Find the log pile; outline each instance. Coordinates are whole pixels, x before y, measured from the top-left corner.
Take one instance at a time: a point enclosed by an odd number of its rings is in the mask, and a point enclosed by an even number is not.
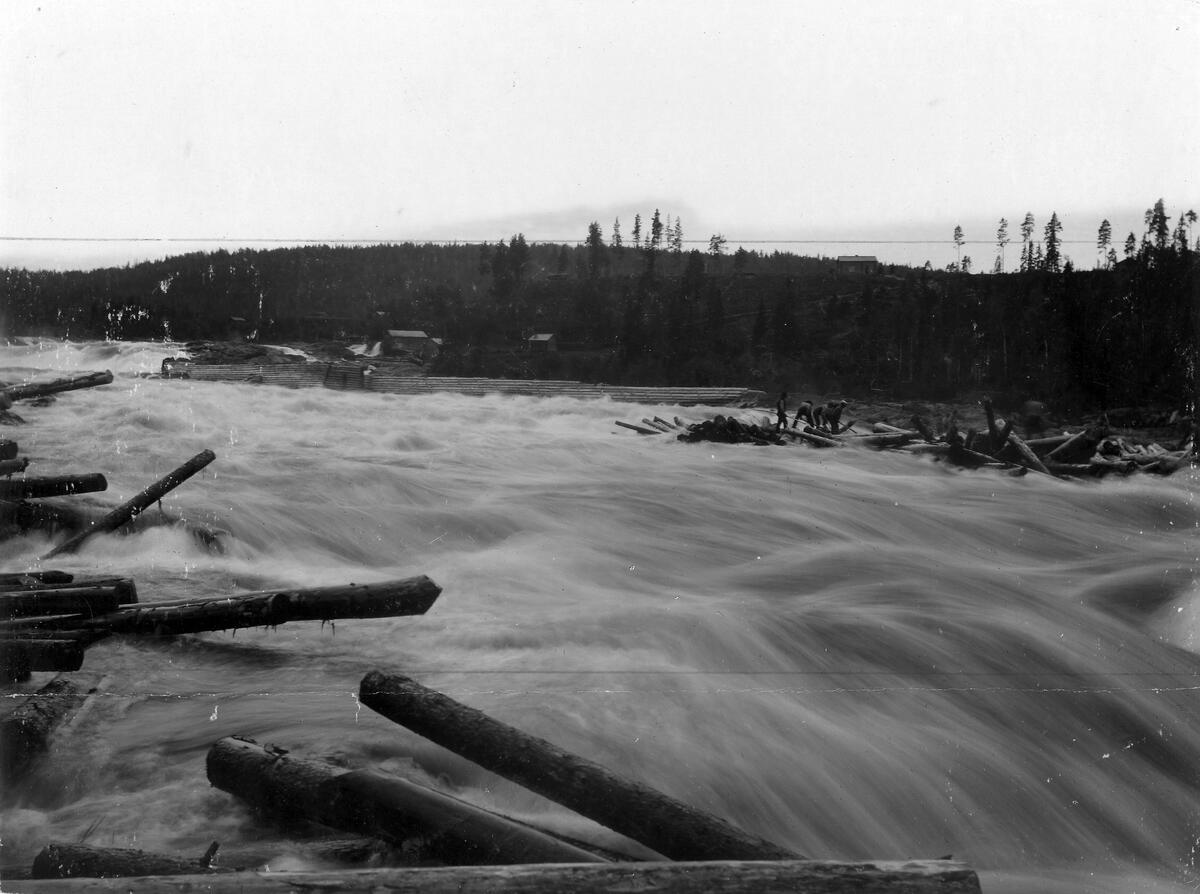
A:
[[[1025,440],[1015,433],[1012,422],[996,417],[989,399],[980,402],[987,418],[987,430],[961,429],[952,417],[945,431],[935,434],[929,419],[914,414],[907,429],[876,421],[868,431],[857,431],[855,422],[843,424],[826,414],[798,415],[790,427],[777,428],[770,416],[745,419],[722,415],[688,425],[677,417],[673,424],[658,417],[642,419],[640,424],[616,420],[616,425],[645,436],[675,433],[678,440],[689,443],[704,442],[764,445],[800,444],[820,448],[852,446],[891,449],[932,456],[949,464],[965,468],[991,468],[1018,475],[1032,472],[1058,478],[1102,477],[1106,475],[1145,472],[1168,475],[1196,462],[1195,437],[1190,435],[1172,450],[1155,443],[1139,444],[1127,438],[1113,437],[1105,424],[1091,425],[1071,434]]]

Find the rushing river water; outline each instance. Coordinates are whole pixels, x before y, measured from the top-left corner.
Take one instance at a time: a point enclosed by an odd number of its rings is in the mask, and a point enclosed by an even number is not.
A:
[[[23,861],[48,841],[76,841],[198,855],[215,839],[230,847],[286,841],[205,780],[204,753],[217,738],[238,733],[309,755],[431,779],[464,798],[607,844],[612,835],[411,735],[357,703],[357,684],[369,669],[401,671],[488,713],[808,855],[839,859],[955,856],[981,871],[985,891],[1195,891],[1200,833],[1200,621],[1195,472],[1083,484],[948,470],[924,458],[869,451],[687,444],[615,428],[612,420],[676,414],[695,421],[716,411],[558,398],[410,396],[147,379],[174,347],[144,343],[0,347],[0,379],[112,368],[113,385],[63,395],[50,407],[17,407],[30,424],[9,430],[38,474],[103,471],[110,488],[94,502],[113,506],[206,447],[218,460],[163,501],[167,510],[229,530],[225,554],[212,554],[177,528],[101,538],[51,566],[78,573],[133,576],[144,601],[268,588],[361,582],[428,574],[445,590],[425,617],[314,623],[168,639],[108,639],[89,649],[84,669],[108,674],[107,690],[19,802],[4,801],[0,862]],[[49,541],[37,536],[0,544],[0,571],[31,569]]]

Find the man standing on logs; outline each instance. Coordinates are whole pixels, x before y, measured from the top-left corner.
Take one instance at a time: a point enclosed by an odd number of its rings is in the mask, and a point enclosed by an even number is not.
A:
[[[825,404],[822,414],[822,417],[827,424],[830,432],[837,435],[841,415],[844,408],[848,403],[845,399],[838,401],[831,401]]]
[[[776,406],[777,418],[776,427],[776,431],[786,430],[787,426],[787,405],[788,395],[786,391],[782,391]]]
[[[815,426],[813,414],[813,403],[809,400],[804,400],[798,407],[791,427],[795,429],[801,419],[805,420],[807,426]]]

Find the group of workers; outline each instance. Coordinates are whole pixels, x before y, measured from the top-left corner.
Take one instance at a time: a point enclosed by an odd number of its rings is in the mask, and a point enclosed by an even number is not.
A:
[[[809,427],[838,434],[842,411],[848,402],[844,400],[832,401],[814,406],[812,401],[804,400],[798,406],[790,426],[794,430],[803,419]],[[781,393],[776,405],[777,418],[776,431],[788,429],[788,395],[786,391]]]

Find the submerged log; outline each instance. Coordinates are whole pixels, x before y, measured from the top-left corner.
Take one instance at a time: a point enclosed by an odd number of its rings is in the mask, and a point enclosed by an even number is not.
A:
[[[161,876],[110,880],[88,879],[23,882],[21,894],[149,894],[235,894],[295,894],[300,891],[346,894],[509,894],[628,894],[634,890],[663,894],[781,894],[786,891],[823,894],[980,894],[979,876],[963,863],[937,860],[841,862],[821,861],[727,861],[407,868],[309,872],[242,872],[232,875]]]
[[[19,446],[17,442],[9,439],[0,439],[0,460],[12,460],[16,458],[19,452]]]
[[[340,829],[366,834],[398,845],[413,839],[437,839],[433,846],[422,849],[445,861],[462,864],[486,864],[606,862],[602,858],[528,826],[396,776],[369,770],[346,771],[319,761],[296,758],[245,739],[233,737],[221,739],[210,748],[205,765],[211,784],[244,800],[256,808],[291,820],[303,818]]]
[[[57,678],[48,683],[0,720],[0,776],[9,783],[46,749],[55,729],[83,705],[94,686]]]
[[[212,599],[188,600],[133,605],[91,619],[78,614],[19,619],[0,624],[0,629],[40,629],[71,628],[118,634],[173,635],[248,627],[275,626],[291,621],[311,620],[328,621],[350,618],[377,618],[424,614],[438,597],[442,589],[425,575],[371,584],[335,586],[305,589],[259,591]]]
[[[57,393],[109,384],[113,381],[113,374],[109,370],[53,380],[49,382],[37,382],[4,387],[3,392],[13,401]]]
[[[79,546],[93,535],[114,530],[160,499],[167,493],[211,463],[216,455],[210,450],[204,450],[185,463],[126,502],[94,522],[86,529],[43,555],[41,559],[47,559],[65,552],[74,552]]]
[[[76,844],[54,843],[45,847],[34,859],[31,872],[31,879],[106,878],[193,875],[200,873],[232,872],[232,869],[218,869],[212,865],[213,847],[202,857],[190,859],[126,848],[107,848]]]
[[[18,479],[0,480],[0,499],[11,500],[64,496],[105,491],[108,485],[104,475],[99,473],[90,473],[79,475],[36,477],[29,477]]]
[[[672,859],[785,859],[799,856],[785,848],[744,832],[721,819],[687,805],[645,785],[620,778],[603,767],[493,719],[407,677],[371,671],[362,679],[359,696],[362,703],[401,725],[479,765],[598,822]]]

